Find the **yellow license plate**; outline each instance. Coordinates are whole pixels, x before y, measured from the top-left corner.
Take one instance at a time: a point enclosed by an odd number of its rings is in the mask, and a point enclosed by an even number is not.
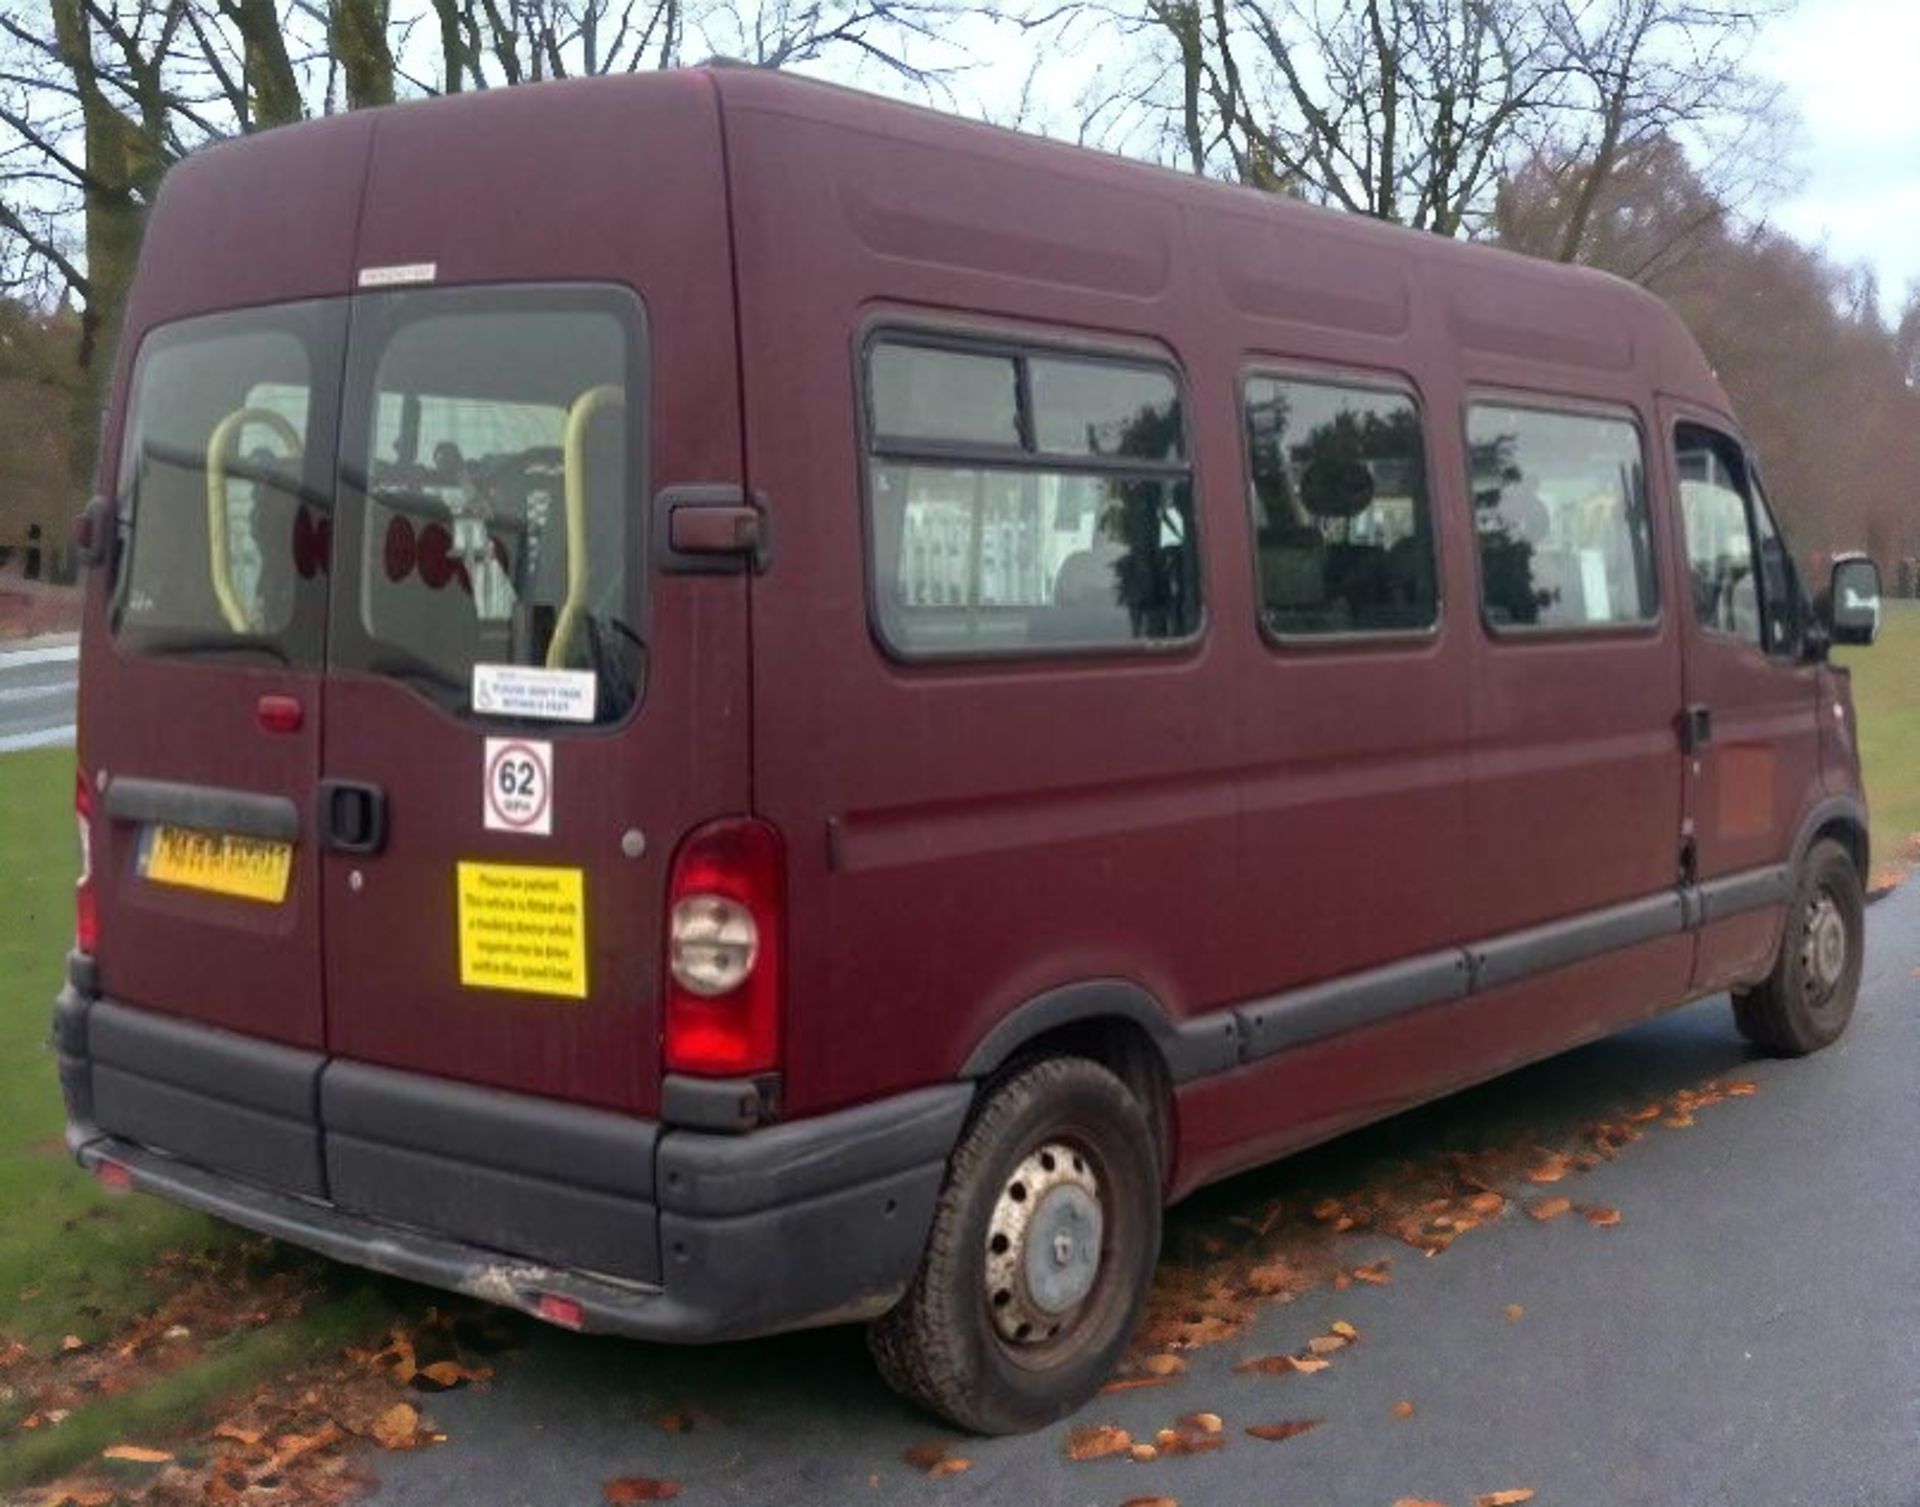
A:
[[[269,904],[284,903],[290,881],[293,851],[291,843],[156,824],[146,829],[140,855],[140,873],[153,882]]]

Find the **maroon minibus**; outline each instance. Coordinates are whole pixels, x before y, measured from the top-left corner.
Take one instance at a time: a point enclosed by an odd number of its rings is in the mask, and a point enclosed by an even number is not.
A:
[[[1672,313],[1629,285],[763,72],[718,68],[498,91],[331,118],[216,147],[175,167],[152,213],[105,427],[100,493],[75,526],[88,565],[76,803],[86,860],[56,1038],[75,1154],[100,1175],[325,1253],[596,1331],[687,1342],[862,1320],[888,1380],[964,1427],[1009,1432],[1061,1416],[1102,1384],[1143,1305],[1166,1203],[1218,1178],[1708,994],[1731,990],[1737,1028],[1770,1051],[1811,1052],[1846,1026],[1860,975],[1867,826],[1848,685],[1826,647],[1873,636],[1879,577],[1853,556],[1809,599],[1721,387]]]

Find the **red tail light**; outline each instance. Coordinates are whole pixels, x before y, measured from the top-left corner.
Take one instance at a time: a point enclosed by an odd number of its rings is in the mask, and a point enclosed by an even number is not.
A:
[[[99,938],[99,923],[92,860],[91,828],[94,809],[93,793],[84,769],[76,772],[75,809],[79,846],[80,870],[75,892],[75,948],[81,953],[90,955],[96,952]]]
[[[674,858],[668,895],[663,1057],[668,1071],[727,1077],[772,1070],[779,1059],[783,969],[784,855],[779,835],[771,825],[757,819],[737,818],[712,822],[689,835]]]

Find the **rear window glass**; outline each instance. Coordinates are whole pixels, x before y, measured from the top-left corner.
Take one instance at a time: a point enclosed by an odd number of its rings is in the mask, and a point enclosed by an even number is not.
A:
[[[1651,621],[1658,610],[1640,430],[1629,419],[1480,403],[1469,409],[1468,433],[1484,617],[1492,629],[1599,629]]]
[[[129,646],[153,651],[234,653],[302,666],[318,662],[323,639],[331,505],[332,409],[344,308],[316,303],[194,319],[153,332],[138,360],[119,479],[119,566],[113,605],[114,630]]]
[[[872,434],[868,490],[876,620],[887,645],[906,657],[1029,653],[1054,649],[1135,646],[1189,637],[1199,630],[1200,596],[1192,494],[1178,385],[1170,371],[1143,363],[1017,349],[976,353],[888,341],[874,346],[867,367]],[[958,413],[920,407],[955,358],[998,373],[994,389],[1013,403],[990,427],[978,421],[981,407]]]
[[[393,296],[355,328],[355,388],[363,386],[343,448],[343,474],[365,501],[352,546],[358,610],[335,613],[334,662],[399,677],[455,711],[467,711],[475,666],[497,665],[591,672],[594,721],[618,720],[637,697],[640,662],[634,598],[638,572],[629,568],[637,409],[633,347],[637,304],[620,294],[576,290],[443,290]]]

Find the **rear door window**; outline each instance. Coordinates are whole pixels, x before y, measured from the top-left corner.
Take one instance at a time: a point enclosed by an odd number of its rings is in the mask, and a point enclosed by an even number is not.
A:
[[[128,648],[153,653],[220,653],[300,667],[318,665],[324,644],[338,373],[346,314],[344,304],[317,302],[192,319],[154,331],[145,341],[136,365],[117,499],[120,556],[111,616],[116,635]]]
[[[636,702],[640,681],[639,570],[634,561],[640,410],[640,307],[632,295],[609,288],[425,290],[365,297],[356,304],[341,471],[345,493],[357,503],[341,546],[353,602],[336,605],[330,653],[333,664],[395,676],[455,713],[468,713],[477,665],[573,671],[592,675],[592,720],[615,722]]]

